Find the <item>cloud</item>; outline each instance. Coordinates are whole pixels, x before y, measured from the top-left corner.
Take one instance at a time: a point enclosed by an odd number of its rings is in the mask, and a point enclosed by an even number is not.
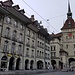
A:
[[[0,0],[1,1],[7,1],[5,0]]]

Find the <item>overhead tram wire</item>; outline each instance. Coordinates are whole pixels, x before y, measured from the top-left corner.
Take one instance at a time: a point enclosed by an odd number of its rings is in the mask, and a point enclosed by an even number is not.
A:
[[[66,15],[67,14],[62,14],[64,15],[61,15],[49,18],[49,20],[52,19],[58,18]]]
[[[29,5],[23,0],[22,1],[29,7],[39,16],[48,24],[56,31],[59,32],[48,22],[46,21],[48,20],[46,20],[39,14]]]

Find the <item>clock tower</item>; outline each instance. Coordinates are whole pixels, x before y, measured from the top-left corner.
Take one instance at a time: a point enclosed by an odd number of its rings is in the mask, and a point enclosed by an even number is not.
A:
[[[72,13],[70,8],[70,4],[68,0],[68,9],[67,18],[62,28],[61,27],[62,35],[62,46],[63,50],[65,50],[68,54],[67,61],[69,65],[70,66],[72,62],[70,61],[75,61],[75,23],[73,18],[72,17]]]

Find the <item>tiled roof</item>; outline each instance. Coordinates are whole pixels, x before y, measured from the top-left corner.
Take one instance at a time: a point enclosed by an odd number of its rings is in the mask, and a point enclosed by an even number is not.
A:
[[[62,36],[62,33],[61,32],[56,34],[52,33],[50,36],[53,38],[58,38]]]
[[[65,22],[63,28],[62,26],[61,30],[66,29],[70,29],[75,28],[75,23],[73,19],[72,18],[68,18]],[[68,25],[71,24],[71,26]]]

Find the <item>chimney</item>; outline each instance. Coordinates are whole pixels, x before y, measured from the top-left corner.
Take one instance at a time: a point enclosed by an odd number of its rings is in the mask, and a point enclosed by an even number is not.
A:
[[[12,6],[13,2],[12,0],[6,0],[8,1],[4,1],[3,4],[5,6]]]
[[[35,18],[34,19],[34,15],[31,15],[31,21],[34,22]]]
[[[19,5],[14,5],[16,6],[12,6],[17,10],[19,10],[20,9]]]
[[[24,14],[25,13],[24,9],[19,10],[20,13]]]

